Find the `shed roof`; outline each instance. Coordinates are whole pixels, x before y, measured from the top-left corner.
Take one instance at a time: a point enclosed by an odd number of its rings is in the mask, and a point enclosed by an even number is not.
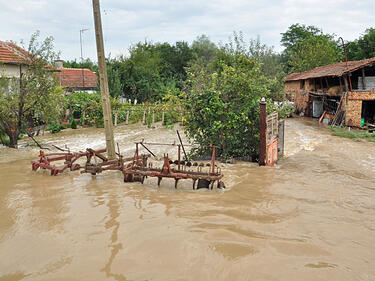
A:
[[[0,63],[24,64],[28,63],[30,59],[30,54],[26,51],[13,43],[9,42],[0,41]]]
[[[366,66],[371,65],[375,62],[375,57],[363,60],[353,61],[348,61],[348,66],[346,66],[346,62],[341,62],[324,66],[317,67],[311,70],[303,72],[297,72],[290,74],[285,77],[286,81],[291,81],[302,80],[306,79],[323,77],[330,76],[341,76],[347,73],[349,73]]]
[[[65,68],[57,68],[60,72],[56,74],[59,76],[61,82],[61,86],[65,87],[76,88],[95,88],[97,85],[97,76],[95,73],[88,69]]]

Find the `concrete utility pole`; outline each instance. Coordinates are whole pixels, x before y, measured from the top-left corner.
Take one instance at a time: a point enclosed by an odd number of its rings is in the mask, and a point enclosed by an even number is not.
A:
[[[101,21],[100,6],[99,0],[92,0],[93,6],[93,12],[94,16],[95,28],[97,50],[100,81],[101,94],[103,111],[104,123],[106,139],[106,144],[108,159],[112,160],[116,158],[113,128],[111,109],[109,94],[108,79],[107,74],[105,57],[103,39],[102,25]]]

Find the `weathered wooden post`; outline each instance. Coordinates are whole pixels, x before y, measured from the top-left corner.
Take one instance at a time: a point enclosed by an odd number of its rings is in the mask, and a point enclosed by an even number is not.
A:
[[[126,125],[128,125],[130,112],[130,108],[127,112],[126,119]]]
[[[142,120],[143,126],[146,122],[146,109],[144,109],[143,118],[143,122]]]
[[[110,101],[109,94],[108,80],[106,66],[103,37],[99,0],[92,0],[95,28],[97,50],[98,62],[100,78],[101,96],[102,102],[104,123],[106,139],[106,147],[107,151],[108,159],[112,160],[116,158],[115,146],[114,139],[112,118]]]
[[[152,126],[154,126],[155,120],[155,110],[153,110],[152,113]]]
[[[260,138],[259,157],[259,164],[260,166],[264,166],[266,163],[266,120],[267,116],[266,111],[266,102],[264,98],[262,98],[260,102]]]

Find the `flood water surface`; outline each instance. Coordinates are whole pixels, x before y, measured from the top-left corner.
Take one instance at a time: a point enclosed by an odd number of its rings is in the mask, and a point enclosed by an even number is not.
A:
[[[318,127],[314,121],[302,119],[289,119],[286,123],[286,156],[274,167],[259,167],[255,164],[244,162],[222,165],[226,190],[193,190],[191,181],[180,181],[176,191],[173,180],[163,180],[159,189],[155,178],[146,179],[144,183],[123,183],[122,173],[114,171],[93,176],[76,172],[69,172],[53,177],[44,171],[32,172],[30,161],[38,156],[38,148],[24,148],[17,150],[0,148],[0,280],[119,280],[299,280],[375,280],[375,143],[357,142],[331,136],[327,129]],[[117,127],[116,136],[122,154],[129,156],[134,153],[134,141],[144,140],[171,143],[177,139],[174,130],[152,129],[130,125]],[[103,131],[98,129],[80,129],[40,138],[46,144],[67,145],[74,151],[105,146]],[[163,147],[152,148],[159,155],[163,154]]]

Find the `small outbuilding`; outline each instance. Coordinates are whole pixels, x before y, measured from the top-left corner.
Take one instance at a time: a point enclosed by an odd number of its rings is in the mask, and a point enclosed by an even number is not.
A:
[[[87,92],[95,91],[97,87],[97,76],[94,72],[89,69],[77,68],[67,68],[63,67],[63,61],[58,59],[55,63],[57,71],[56,74],[58,76],[59,84],[66,89],[68,93],[79,91],[89,91]]]
[[[285,90],[289,99],[295,103],[296,111],[306,116],[317,117],[322,118],[325,122],[337,125],[344,125],[356,127],[373,126],[375,122],[375,57],[369,59],[354,61],[342,62],[314,68],[308,71],[289,74],[285,79]]]

